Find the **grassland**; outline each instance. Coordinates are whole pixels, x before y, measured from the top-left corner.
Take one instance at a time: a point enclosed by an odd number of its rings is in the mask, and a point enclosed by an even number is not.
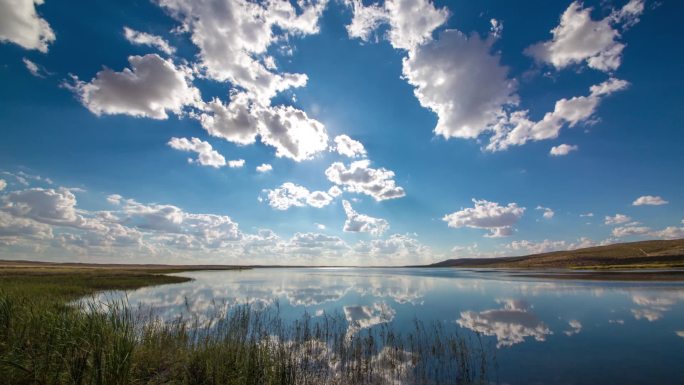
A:
[[[350,334],[343,316],[336,314],[313,318],[307,315],[292,323],[283,322],[277,305],[266,309],[255,309],[246,304],[215,316],[211,320],[185,319],[165,323],[130,309],[126,303],[91,303],[73,305],[73,300],[101,290],[138,288],[143,286],[182,282],[185,278],[161,274],[182,269],[165,266],[125,267],[64,266],[6,263],[0,270],[0,383],[10,385],[39,384],[44,385],[205,384],[268,385],[283,384],[340,385],[409,383],[413,384],[470,383],[488,383],[493,361],[491,351],[480,340],[459,336],[455,330],[439,324],[425,326],[417,320],[413,330],[401,335],[387,325]]]
[[[684,268],[684,239],[677,240],[660,240],[625,243],[563,251],[552,252],[521,256],[498,258],[481,258],[473,259],[469,258],[451,259],[431,265],[433,267],[469,267],[536,269],[557,269],[598,270],[602,271],[632,269],[667,269]]]

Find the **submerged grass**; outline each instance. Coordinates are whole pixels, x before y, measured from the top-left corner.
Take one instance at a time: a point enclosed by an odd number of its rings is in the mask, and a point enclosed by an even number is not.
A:
[[[0,377],[7,385],[34,384],[116,385],[131,384],[225,384],[229,385],[312,384],[340,385],[387,384],[453,384],[490,383],[489,373],[496,366],[492,358],[493,349],[486,346],[476,337],[460,336],[453,325],[414,323],[413,327],[400,333],[387,324],[351,332],[344,316],[336,314],[313,317],[306,314],[294,321],[283,321],[278,304],[264,309],[243,304],[215,314],[209,319],[182,319],[166,322],[133,310],[124,302],[81,301],[76,305],[67,304],[76,296],[93,292],[93,286],[78,286],[92,279],[64,281],[69,290],[43,290],[48,287],[35,281],[6,281],[3,276],[0,285]]]

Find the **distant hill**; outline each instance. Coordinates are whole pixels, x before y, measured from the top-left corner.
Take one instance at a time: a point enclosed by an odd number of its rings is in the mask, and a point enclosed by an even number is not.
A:
[[[676,240],[657,240],[615,244],[564,251],[560,251],[513,257],[495,258],[473,258],[451,259],[429,265],[431,267],[479,267],[512,268],[632,268],[655,268],[684,267],[684,239]]]

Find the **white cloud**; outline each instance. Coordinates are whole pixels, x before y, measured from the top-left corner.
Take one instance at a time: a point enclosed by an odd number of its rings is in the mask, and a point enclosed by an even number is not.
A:
[[[319,258],[323,257],[327,254],[328,255],[346,251],[348,249],[348,245],[339,237],[316,233],[301,233],[297,232],[285,245],[290,253],[298,254],[302,254]]]
[[[346,232],[367,232],[374,236],[379,236],[389,229],[389,223],[384,219],[371,217],[367,215],[360,214],[353,209],[349,201],[343,199],[343,206],[345,211],[346,217],[343,229]]]
[[[400,49],[410,50],[419,45],[432,40],[432,35],[433,31],[446,22],[449,16],[449,12],[447,8],[435,8],[433,4],[427,0],[387,0],[384,7],[388,11],[390,28],[389,33],[389,40],[393,47]]]
[[[292,207],[303,207],[307,205],[318,208],[326,206],[332,202],[333,198],[328,193],[321,191],[316,191],[310,192],[307,188],[290,182],[286,182],[276,189],[269,190],[267,189],[262,191],[266,194],[269,205],[275,209],[280,210],[286,210]]]
[[[662,230],[655,231],[650,234],[656,238],[663,239],[677,239],[684,238],[684,227],[670,226]]]
[[[535,44],[527,48],[525,52],[540,62],[549,63],[557,69],[562,69],[571,65],[585,62],[590,67],[601,71],[608,72],[616,70],[621,65],[622,52],[626,45],[620,42],[620,33],[617,28],[619,24],[632,25],[637,22],[640,15],[643,11],[643,0],[632,0],[620,10],[616,10],[602,20],[593,20],[591,16],[592,8],[583,8],[582,3],[577,1],[573,2],[566,10],[561,17],[559,25],[551,31],[553,36],[551,40]]]
[[[256,167],[256,171],[260,173],[265,173],[271,171],[273,169],[271,164],[268,164],[264,163]]]
[[[262,110],[260,116],[263,123],[259,133],[263,143],[276,148],[276,156],[289,158],[298,161],[310,159],[316,154],[327,149],[328,145],[328,136],[324,125],[315,119],[309,118],[305,112],[289,106],[279,106]]]
[[[484,200],[479,200],[473,199],[474,207],[470,208],[466,208],[444,216],[442,220],[448,223],[448,227],[459,228],[465,227],[490,230],[486,237],[502,237],[512,235],[514,229],[513,227],[523,215],[525,211],[525,207],[520,207],[515,203],[510,203],[506,206],[501,206],[497,203]]]
[[[233,168],[240,168],[244,166],[245,164],[245,160],[243,159],[240,159],[236,160],[229,160],[227,163],[228,167]]]
[[[216,80],[227,81],[244,90],[263,105],[268,105],[271,98],[279,92],[289,88],[303,86],[307,79],[306,75],[285,73],[281,74],[272,72],[260,62],[259,57],[265,55],[269,47],[275,42],[284,41],[291,35],[305,35],[319,33],[318,21],[327,1],[299,2],[299,11],[288,1],[253,2],[244,0],[160,0],[159,4],[183,24],[183,30],[190,33],[192,42],[199,48],[200,66],[206,70],[206,75]]]
[[[325,172],[326,177],[332,182],[342,187],[349,192],[362,193],[371,196],[377,201],[399,198],[405,196],[404,188],[396,186],[394,179],[395,173],[384,168],[376,169],[370,168],[370,160],[361,160],[352,162],[348,169],[342,162],[334,162]]]
[[[438,120],[434,132],[446,138],[475,138],[493,127],[505,112],[503,107],[517,104],[518,100],[516,93],[517,83],[513,80],[508,79],[508,69],[500,64],[500,55],[491,53],[493,40],[482,40],[476,33],[468,37],[456,29],[442,32],[439,39],[430,43],[416,48],[403,60],[403,74],[409,84],[415,87],[414,93],[422,106],[428,108],[437,114]]]
[[[339,135],[334,138],[335,145],[333,148],[338,154],[346,156],[352,158],[362,157],[366,157],[367,153],[365,148],[362,143],[353,139],[346,135]]]
[[[248,95],[241,93],[233,93],[231,103],[225,104],[216,99],[206,104],[205,112],[197,116],[203,126],[211,135],[223,138],[231,142],[244,145],[254,143],[258,135],[264,144],[275,147],[277,157],[285,157],[298,161],[311,159],[315,155],[327,149],[328,145],[328,136],[324,125],[318,121],[309,117],[305,112],[290,106],[263,107],[250,101]]]
[[[590,212],[586,213],[585,213],[578,215],[581,217],[594,217],[594,213]]]
[[[22,60],[24,64],[27,69],[33,76],[41,78],[45,77],[44,72],[44,70],[38,65],[34,62],[26,58],[23,58]]]
[[[220,137],[231,142],[243,145],[251,144],[255,142],[258,132],[259,124],[258,117],[251,111],[251,103],[248,95],[244,93],[232,93],[230,102],[226,104],[222,103],[219,99],[215,99],[205,104],[204,113],[197,116],[203,128],[209,132],[212,136]]]
[[[217,168],[226,166],[226,159],[212,147],[210,143],[206,142],[194,137],[189,140],[186,138],[182,138],[172,137],[168,143],[169,146],[177,150],[194,152],[198,154],[197,160],[189,159],[192,162],[196,162],[204,166],[209,166]]]
[[[37,222],[33,220],[14,216],[0,210],[0,246],[5,245],[11,245],[23,240],[30,239],[28,240],[52,239],[53,237],[52,229],[49,225]]]
[[[12,42],[26,49],[47,53],[49,44],[55,40],[55,34],[46,20],[41,18],[37,13],[36,7],[43,4],[45,0],[0,0],[0,42]]]
[[[522,301],[516,300],[503,300],[504,306],[502,309],[493,309],[480,312],[469,311],[461,312],[460,317],[456,322],[461,326],[489,336],[497,336],[497,347],[505,347],[524,342],[525,338],[531,337],[538,341],[545,341],[547,335],[553,334],[551,330],[535,315],[531,313],[529,305]]]
[[[503,30],[503,23],[500,21],[496,19],[492,18],[491,20],[490,18],[490,33],[493,37],[497,38],[501,37]]]
[[[543,213],[543,217],[546,219],[550,219],[554,217],[555,213],[552,209],[546,207],[538,206],[537,205],[536,210],[540,210],[544,211]]]
[[[380,264],[387,264],[388,260],[392,259],[400,261],[411,261],[411,263],[417,263],[433,261],[436,255],[426,246],[420,243],[414,234],[393,234],[385,239],[374,239],[369,242],[360,242],[353,247],[353,256],[366,256],[377,259]],[[363,263],[370,264],[374,264],[366,259],[362,259]]]
[[[4,179],[0,179],[0,191],[4,190],[6,188],[7,184],[7,183]]]
[[[563,332],[568,336],[571,336],[580,333],[583,327],[580,321],[576,320],[571,320],[567,323],[570,327],[570,329]]]
[[[647,195],[646,196],[642,196],[636,199],[632,204],[633,206],[650,205],[655,206],[668,204],[669,202],[665,200],[659,196],[655,196]]]
[[[433,31],[446,22],[449,16],[447,8],[436,8],[429,0],[386,0],[382,6],[378,5],[364,6],[362,2],[357,0],[347,2],[352,6],[353,16],[351,24],[346,27],[350,37],[368,41],[374,31],[384,24],[389,24],[389,29],[387,37],[391,45],[396,49],[410,50],[431,40]]]
[[[175,48],[171,46],[168,42],[159,36],[143,32],[137,31],[125,26],[123,30],[125,38],[131,43],[137,45],[143,45],[153,47],[166,54],[171,55],[175,53]]]
[[[130,56],[128,60],[131,67],[119,72],[106,68],[98,72],[90,82],[83,82],[74,77],[74,84],[70,86],[78,95],[83,105],[96,115],[107,114],[125,114],[137,117],[148,117],[156,119],[167,119],[169,111],[180,115],[184,107],[198,105],[200,101],[199,90],[192,86],[190,76],[186,69],[177,67],[169,60],[164,59],[156,54],[149,54],[144,56]]]
[[[618,238],[632,236],[638,236],[650,234],[651,230],[649,227],[639,226],[621,226],[613,229],[612,234],[613,236]]]
[[[557,241],[546,239],[540,242],[529,241],[527,240],[514,241],[509,244],[505,245],[505,248],[511,250],[518,252],[517,255],[521,252],[528,254],[536,254],[564,250],[571,250],[596,246],[597,243],[588,238],[583,237],[574,242],[568,242],[563,240]]]
[[[628,216],[623,214],[617,214],[614,216],[605,216],[604,220],[604,224],[609,225],[622,224],[631,221],[631,217]]]
[[[2,197],[2,210],[14,216],[18,217],[31,219],[41,223],[64,226],[83,227],[86,223],[85,219],[76,212],[76,197],[72,192],[65,188],[55,189],[31,188],[26,190],[11,192]]]
[[[550,151],[550,155],[555,156],[564,156],[569,154],[570,152],[579,150],[577,145],[560,144],[562,145],[557,146],[553,146]]]
[[[328,194],[335,198],[343,194],[343,191],[337,186],[332,186],[332,187],[328,189]],[[683,222],[684,224],[684,219]]]
[[[188,213],[175,206],[155,204],[146,205],[129,199],[124,201],[123,212],[125,216],[122,223],[156,233],[159,239],[169,245],[180,246],[187,248],[224,248],[233,242],[243,239],[243,234],[239,231],[238,224],[229,217],[224,215]]]
[[[541,121],[534,122],[529,119],[527,110],[513,112],[500,119],[494,128],[495,134],[490,138],[490,142],[486,148],[490,151],[497,151],[504,150],[513,145],[522,145],[530,141],[536,141],[557,138],[562,127],[566,125],[573,127],[582,122],[586,121],[594,115],[603,97],[625,89],[630,85],[627,81],[612,78],[600,84],[591,86],[589,95],[557,100],[555,104],[554,111],[546,113]]]
[[[389,16],[383,6],[375,4],[364,6],[362,0],[352,0],[347,3],[351,5],[353,12],[352,22],[346,26],[347,31],[350,38],[358,38],[364,41],[369,41],[372,33],[389,20]]]

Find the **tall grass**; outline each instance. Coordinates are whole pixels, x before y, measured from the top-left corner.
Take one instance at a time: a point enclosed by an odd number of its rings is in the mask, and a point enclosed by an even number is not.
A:
[[[488,375],[495,364],[491,358],[492,349],[484,347],[479,339],[460,336],[454,327],[438,323],[428,325],[416,320],[411,330],[400,333],[386,323],[349,334],[348,324],[341,314],[312,317],[306,314],[294,321],[285,322],[277,305],[260,310],[245,304],[214,315],[209,320],[187,319],[165,322],[148,315],[143,317],[132,311],[125,303],[115,302],[106,304],[87,302],[72,306],[30,297],[0,292],[0,376],[3,384],[70,384],[81,385],[156,384],[201,384],[254,385],[287,384],[315,385],[412,384],[456,384],[489,383]]]

